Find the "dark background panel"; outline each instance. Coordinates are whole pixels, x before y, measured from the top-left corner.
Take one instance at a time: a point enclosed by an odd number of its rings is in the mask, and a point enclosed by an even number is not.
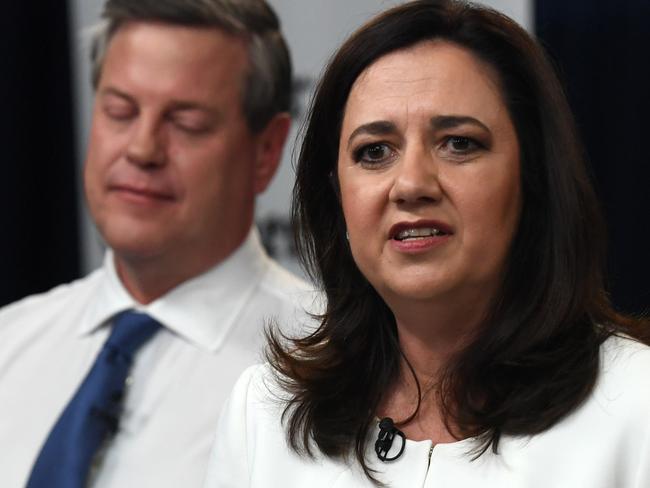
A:
[[[65,2],[6,2],[0,20],[0,162],[2,169],[0,200],[2,237],[0,241],[0,306],[28,294],[46,290],[57,284],[76,278],[80,272],[79,255],[79,232],[77,226],[77,200],[73,121],[73,109],[68,14]]]
[[[606,216],[609,233],[609,287],[614,304],[621,310],[639,313],[650,311],[650,115],[650,0],[623,0],[615,2],[599,0],[537,0],[535,10],[536,32],[556,62],[567,86],[569,98],[592,165],[595,182]]]

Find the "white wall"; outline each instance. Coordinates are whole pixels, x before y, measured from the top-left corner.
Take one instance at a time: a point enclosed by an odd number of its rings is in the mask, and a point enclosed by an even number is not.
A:
[[[297,77],[314,81],[333,52],[354,29],[374,14],[391,6],[402,3],[397,0],[269,0],[280,16],[285,34],[290,47]],[[75,31],[73,36],[76,64],[75,71],[76,87],[79,99],[77,116],[79,137],[78,157],[80,168],[85,155],[86,141],[89,128],[92,97],[87,50],[87,44],[84,40],[84,31],[98,20],[104,0],[72,0],[73,27]],[[281,169],[267,192],[258,199],[257,216],[262,219],[273,215],[287,216],[293,177],[291,157],[297,129],[303,120],[296,120],[285,153]],[[87,271],[97,266],[103,253],[101,242],[89,219],[84,207],[82,218],[83,226],[82,237],[84,241],[83,250],[84,269]],[[504,12],[530,30],[533,23],[532,14],[533,0],[491,0],[481,2]],[[311,87],[301,94],[301,105],[306,108],[311,92]]]

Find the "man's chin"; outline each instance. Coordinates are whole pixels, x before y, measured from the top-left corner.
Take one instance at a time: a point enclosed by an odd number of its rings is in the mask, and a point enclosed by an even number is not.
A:
[[[114,252],[116,258],[127,261],[147,261],[163,259],[165,255],[169,253],[168,249],[170,246],[168,240],[159,235],[153,235],[142,232],[134,231],[130,232],[120,232],[119,234],[110,232],[102,233],[104,239],[106,243]]]

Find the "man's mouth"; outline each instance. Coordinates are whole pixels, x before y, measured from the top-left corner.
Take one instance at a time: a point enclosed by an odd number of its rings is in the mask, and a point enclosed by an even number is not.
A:
[[[145,199],[168,201],[173,200],[174,198],[173,194],[155,189],[135,186],[126,184],[128,185],[115,185],[110,188],[110,190],[126,194]]]

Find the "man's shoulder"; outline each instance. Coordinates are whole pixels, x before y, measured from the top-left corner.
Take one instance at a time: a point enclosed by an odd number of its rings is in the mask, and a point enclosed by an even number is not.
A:
[[[271,258],[268,258],[269,265],[263,278],[263,282],[266,286],[273,287],[277,287],[281,289],[288,289],[307,290],[313,287],[304,280],[283,266],[278,262]]]
[[[22,320],[29,320],[35,316],[47,317],[65,310],[72,303],[76,304],[90,296],[103,275],[103,271],[99,269],[82,278],[55,287],[45,292],[28,296],[0,308],[0,327],[7,323]]]
[[[266,272],[262,278],[260,283],[260,287],[263,292],[292,307],[298,306],[311,311],[318,311],[320,306],[321,296],[314,285],[309,283],[282,266],[274,260],[270,259],[270,263]]]

